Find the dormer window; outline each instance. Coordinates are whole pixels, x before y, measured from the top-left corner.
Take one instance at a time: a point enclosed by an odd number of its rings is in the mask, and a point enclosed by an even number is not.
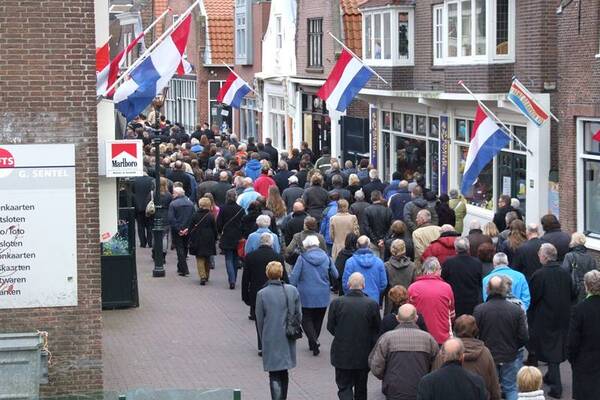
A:
[[[368,65],[383,66],[406,65],[414,65],[414,8],[406,8],[390,7],[383,9],[374,9],[362,10],[363,18],[363,59]]]

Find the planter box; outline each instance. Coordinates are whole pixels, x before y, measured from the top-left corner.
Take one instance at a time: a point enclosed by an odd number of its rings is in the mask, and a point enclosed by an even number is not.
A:
[[[130,307],[139,307],[139,301],[137,279],[136,259],[135,254],[131,255],[109,256],[101,256],[102,305],[103,309]]]

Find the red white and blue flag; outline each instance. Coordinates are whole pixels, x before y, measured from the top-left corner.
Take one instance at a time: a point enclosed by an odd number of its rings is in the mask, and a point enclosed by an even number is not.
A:
[[[227,79],[225,83],[221,88],[218,94],[217,99],[218,102],[228,105],[234,108],[240,108],[242,100],[251,90],[250,86],[241,78],[235,74],[236,73],[231,72]]]
[[[191,16],[187,16],[179,26],[154,49],[148,57],[132,70],[128,78],[116,91],[114,95],[114,102],[121,113],[130,121],[140,114],[165,87],[176,72],[183,70],[182,61],[186,46],[190,29]]]
[[[540,126],[548,120],[550,116],[536,101],[531,94],[517,79],[514,78],[507,98],[520,110],[522,114],[538,126]]]
[[[109,71],[110,69],[110,49],[108,41],[101,47],[96,49],[96,64],[97,86],[97,95],[103,95],[107,88]]]
[[[366,67],[361,60],[357,59],[344,48],[338,61],[331,72],[327,80],[317,93],[317,96],[326,101],[329,109],[335,109],[340,112],[344,112],[358,93],[370,79],[372,75],[371,70]]]
[[[467,194],[472,185],[476,182],[481,172],[494,157],[499,152],[510,143],[511,139],[484,111],[479,105],[478,107],[472,133],[470,144],[464,169],[461,191],[463,194]]]

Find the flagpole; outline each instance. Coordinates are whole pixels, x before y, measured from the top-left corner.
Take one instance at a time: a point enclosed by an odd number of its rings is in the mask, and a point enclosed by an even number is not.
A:
[[[461,86],[475,99],[480,106],[500,124],[503,129],[503,131],[507,136],[511,137],[517,141],[524,148],[525,148],[528,153],[533,156],[533,152],[523,143],[521,139],[516,136],[492,111],[480,100],[477,97],[464,83],[465,82],[461,80],[457,82]]]
[[[528,88],[519,81],[516,76],[513,76],[513,81],[516,81],[524,90],[530,97],[535,98],[535,97],[528,89]],[[556,122],[560,122],[558,118],[550,111],[547,111],[547,112]],[[546,112],[546,110],[543,110],[543,108],[541,109],[545,112]]]
[[[359,57],[339,39],[329,31],[328,30],[328,34],[339,44],[354,57],[360,61],[363,65],[379,79],[383,82],[391,88],[391,84],[389,83],[374,70],[369,66],[365,64],[363,60]]]
[[[124,80],[127,75],[135,68],[144,61],[153,50],[169,35],[174,31],[193,10],[194,7],[199,4],[203,0],[196,0],[159,38],[117,79],[106,91],[106,93],[110,93],[120,82]]]
[[[259,93],[254,90],[246,81],[242,78],[228,65],[222,60],[221,59],[221,63],[232,73],[238,78],[242,80],[247,87],[257,96],[260,98],[261,97]]]

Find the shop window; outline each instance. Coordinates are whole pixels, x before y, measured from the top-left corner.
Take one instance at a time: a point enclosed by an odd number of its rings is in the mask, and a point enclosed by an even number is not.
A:
[[[417,139],[413,139],[402,137],[396,137],[396,170],[401,172],[403,175],[403,179],[411,181],[416,173],[426,177],[427,156],[426,145],[426,140]]]
[[[578,120],[577,129],[578,164],[577,168],[579,205],[578,210],[578,230],[583,231],[588,236],[595,239],[600,239],[600,141],[595,139],[600,131],[600,121],[596,120]]]

